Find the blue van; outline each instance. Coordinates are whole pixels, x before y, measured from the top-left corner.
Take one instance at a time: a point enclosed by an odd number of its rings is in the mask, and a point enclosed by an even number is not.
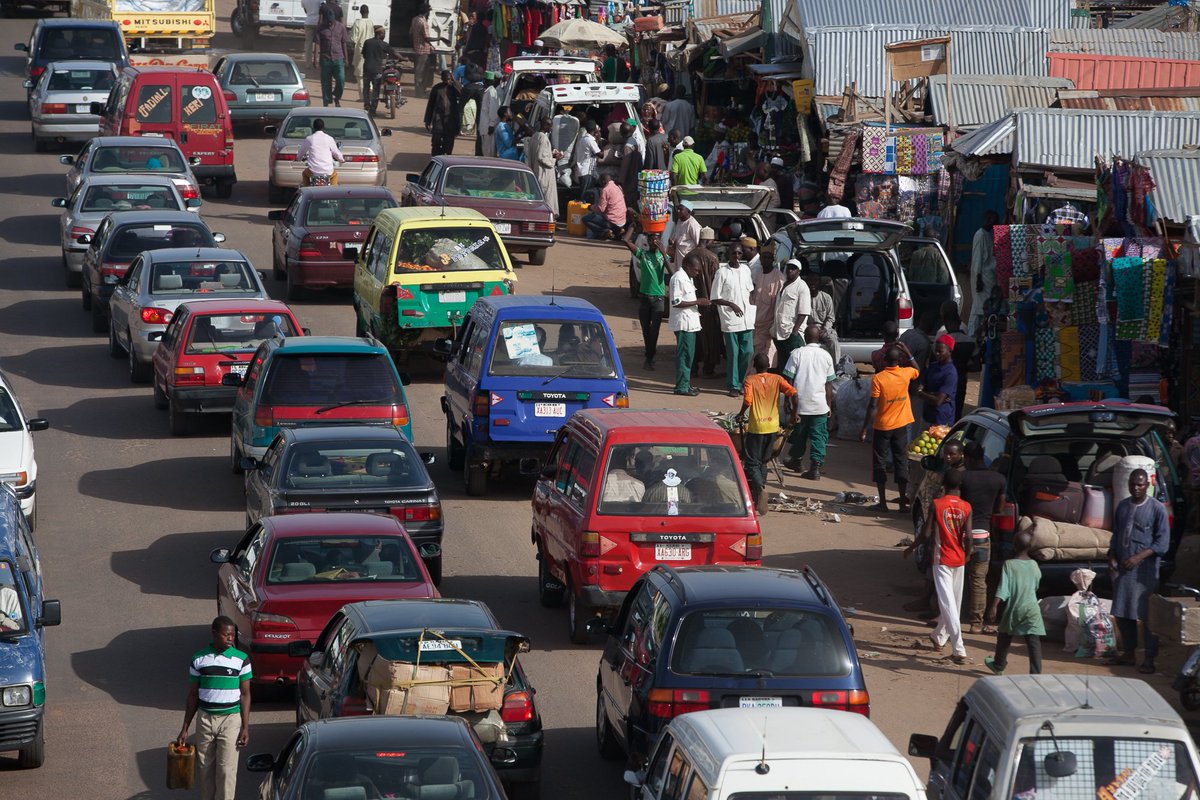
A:
[[[44,627],[61,624],[60,601],[43,599],[40,562],[27,521],[21,512],[19,500],[9,486],[0,484],[0,751],[19,751],[18,764],[21,768],[39,768],[44,760],[45,658]]]
[[[468,495],[484,495],[488,478],[498,476],[505,467],[517,466],[523,474],[539,472],[560,428],[575,411],[586,408],[628,408],[628,387],[612,335],[601,312],[587,301],[569,296],[495,296],[477,299],[466,316],[455,338],[436,341],[434,350],[447,358],[442,408],[446,416],[447,459],[451,470],[461,469]]]

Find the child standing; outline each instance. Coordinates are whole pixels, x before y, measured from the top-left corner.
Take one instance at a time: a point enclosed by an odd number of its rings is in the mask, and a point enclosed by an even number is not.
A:
[[[966,652],[961,629],[960,612],[963,592],[965,565],[972,552],[972,543],[969,533],[970,505],[959,496],[963,472],[949,468],[943,476],[943,495],[931,501],[924,527],[906,553],[915,549],[920,542],[928,540],[932,549],[932,571],[934,586],[940,612],[935,629],[929,636],[934,648],[940,651],[949,643],[952,649],[950,660],[956,664],[965,664]]]
[[[1040,637],[1046,633],[1037,598],[1037,591],[1041,576],[1040,566],[1029,556],[1033,536],[1028,530],[1017,534],[1014,540],[1015,557],[1004,563],[999,586],[987,614],[987,622],[996,624],[1000,602],[1005,601],[1004,613],[999,618],[997,643],[994,657],[985,658],[985,664],[995,674],[1002,675],[1006,666],[1008,651],[1015,636],[1023,636],[1028,650],[1031,674],[1040,674],[1042,670]]]

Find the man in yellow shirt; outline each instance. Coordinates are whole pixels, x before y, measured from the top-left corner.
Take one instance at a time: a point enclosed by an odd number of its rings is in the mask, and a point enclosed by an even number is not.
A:
[[[779,400],[781,392],[785,398],[785,415],[790,421],[794,416],[797,392],[790,382],[776,374],[769,372],[770,362],[767,354],[761,352],[754,355],[752,363],[755,374],[746,377],[743,383],[743,405],[737,416],[739,423],[746,423],[743,445],[743,463],[757,512],[760,516],[768,511],[765,489],[767,464],[770,460],[773,441],[780,428]]]
[[[908,426],[914,422],[909,395],[910,386],[920,376],[916,368],[898,366],[904,354],[897,346],[891,346],[884,353],[884,369],[873,376],[871,390],[871,395],[859,441],[866,441],[868,428],[873,424],[872,455],[873,478],[879,493],[879,500],[872,510],[888,511],[885,493],[887,475],[886,462],[890,451],[895,480],[900,494],[898,505],[901,512],[907,511],[909,506],[907,494],[908,472],[906,449],[908,442]]]

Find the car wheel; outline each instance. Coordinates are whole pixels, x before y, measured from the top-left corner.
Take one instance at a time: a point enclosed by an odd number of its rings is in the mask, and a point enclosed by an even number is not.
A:
[[[133,340],[132,331],[127,332],[129,344],[126,349],[128,355],[129,373],[131,383],[143,383],[147,382],[150,376],[150,365],[140,361],[133,346]]]
[[[18,767],[22,769],[32,769],[41,767],[44,762],[45,751],[44,718],[38,724],[38,730],[34,741],[19,751],[18,762]]]
[[[450,423],[447,420],[446,429],[446,453],[447,463],[450,470],[455,471],[463,468],[464,450],[455,439],[453,433]]]
[[[486,493],[487,485],[487,471],[481,466],[474,468],[470,459],[466,458],[464,453],[463,464],[463,474],[465,491],[468,496],[482,496]]]
[[[222,199],[227,199],[231,197],[234,183],[232,179],[216,179],[214,190],[216,197]]]
[[[287,200],[287,192],[286,188],[277,186],[269,182],[268,187],[269,202],[274,205],[281,204]]]
[[[298,284],[293,278],[294,270],[288,270],[285,277],[286,285],[286,298],[290,301],[300,300],[304,293],[303,287]]]
[[[285,271],[281,265],[282,263],[273,252],[272,267],[272,271],[273,277],[277,280],[284,280],[285,276]]]
[[[46,140],[37,138],[35,135],[33,138],[34,148],[35,152],[46,152],[49,148],[49,142]]]
[[[565,588],[553,575],[548,568],[546,555],[539,548],[538,567],[538,592],[540,604],[547,608],[556,608],[561,606],[564,600]]]
[[[596,714],[596,737],[599,753],[603,759],[613,761],[620,759],[623,754],[621,749],[615,738],[611,724],[604,709],[603,696],[599,687],[597,691]]]
[[[592,609],[579,598],[578,594],[572,587],[568,587],[567,599],[568,603],[567,615],[568,623],[568,631],[571,642],[577,644],[587,644],[590,640],[590,635],[586,629],[586,624],[592,615]]]
[[[68,288],[79,288],[81,285],[81,273],[75,272],[69,268],[65,251],[62,255],[62,264],[65,275],[65,283]]]
[[[430,576],[431,581],[436,587],[441,585],[443,573],[443,560],[441,555],[424,561],[427,570]]]
[[[230,16],[230,25],[233,35],[240,38],[242,35],[245,27],[241,9],[235,7]]]
[[[540,248],[529,253],[529,262],[531,265],[538,266],[544,265],[547,257],[547,248]]]
[[[160,388],[160,387],[156,379],[153,383],[153,399],[154,407],[160,410],[168,408],[168,399],[164,390]]]
[[[111,358],[118,359],[124,357],[125,353],[118,340],[114,329],[110,322],[108,336],[108,351]]]
[[[93,298],[90,309],[91,313],[91,325],[93,333],[104,333],[109,324],[103,306]]]
[[[231,470],[233,474],[240,475],[244,473],[240,463],[241,455],[237,448],[235,441],[231,435]]]
[[[178,410],[176,403],[168,403],[168,409],[169,425],[172,436],[185,436],[190,434],[192,426],[191,414]]]
[[[81,305],[83,310],[86,311],[91,310],[93,301],[91,293],[88,287],[83,284],[81,275]]]

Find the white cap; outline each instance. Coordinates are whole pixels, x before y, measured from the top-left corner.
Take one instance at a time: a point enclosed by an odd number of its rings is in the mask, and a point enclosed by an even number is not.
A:
[[[544,47],[544,41],[540,39],[538,39],[533,42],[534,47],[535,46],[540,47]]]
[[[781,158],[777,156],[770,159],[770,166],[783,167],[785,166],[784,162]]]
[[[799,271],[803,271],[803,265],[801,261],[793,258],[788,260],[785,265],[785,266],[789,268],[793,266]]]
[[[701,228],[699,236],[700,240],[715,240],[716,237],[715,232],[711,227],[706,226]]]
[[[681,144],[686,147],[694,146],[695,140],[690,136],[686,136],[681,140]]]

